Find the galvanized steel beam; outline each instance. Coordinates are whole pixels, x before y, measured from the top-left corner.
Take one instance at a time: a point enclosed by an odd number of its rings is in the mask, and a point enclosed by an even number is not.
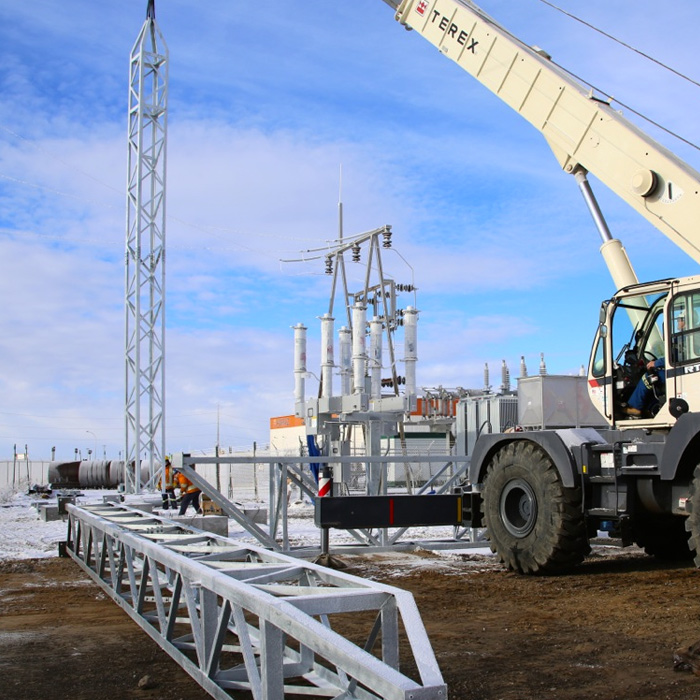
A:
[[[292,695],[370,700],[446,700],[448,694],[412,594],[251,545],[245,545],[120,505],[68,507],[67,553],[174,659],[213,697],[222,700],[236,696],[236,691],[249,691],[256,700],[276,700]],[[400,672],[400,636],[405,635],[416,672],[411,678]],[[357,646],[342,635],[342,625],[351,620],[353,637],[365,636],[364,645]]]

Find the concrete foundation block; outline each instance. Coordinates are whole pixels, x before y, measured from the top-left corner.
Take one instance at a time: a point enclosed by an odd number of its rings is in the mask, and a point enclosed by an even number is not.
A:
[[[243,511],[245,516],[250,519],[253,523],[266,525],[268,521],[268,512],[266,508],[244,508]]]
[[[209,515],[173,516],[168,516],[168,519],[176,523],[181,523],[187,525],[222,536],[228,537],[228,518],[225,516]]]
[[[63,515],[59,514],[59,509],[58,505],[52,505],[47,504],[45,505],[40,505],[38,512],[40,517],[42,521],[47,522],[61,520]]]

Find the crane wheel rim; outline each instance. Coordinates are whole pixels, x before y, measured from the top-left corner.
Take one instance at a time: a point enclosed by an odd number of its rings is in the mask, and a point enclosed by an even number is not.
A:
[[[531,533],[534,528],[537,517],[537,501],[534,491],[529,483],[523,479],[513,479],[503,488],[500,499],[499,509],[503,525],[511,535],[522,538]]]

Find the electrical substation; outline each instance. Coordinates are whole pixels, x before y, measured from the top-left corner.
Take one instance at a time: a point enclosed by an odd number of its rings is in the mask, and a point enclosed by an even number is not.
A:
[[[411,594],[338,571],[343,554],[425,549],[457,550],[488,546],[507,569],[524,574],[565,573],[582,562],[601,534],[622,547],[635,544],[654,557],[700,558],[700,509],[692,507],[699,488],[700,413],[692,412],[700,374],[700,277],[640,282],[620,241],[612,237],[586,176],[591,172],[697,261],[697,198],[683,195],[700,191],[700,175],[638,128],[537,49],[524,44],[468,0],[385,0],[400,24],[422,36],[542,132],[564,173],[572,175],[602,240],[601,252],[618,291],[601,305],[590,361],[577,375],[549,375],[543,353],[537,373],[530,376],[522,356],[515,389],[505,359],[496,390],[486,364],[482,388],[426,386],[420,381],[420,314],[419,283],[400,251],[392,225],[345,236],[341,201],[337,239],[295,261],[321,265],[330,285],[328,301],[319,308],[320,366],[309,367],[309,319],[293,319],[287,356],[293,359],[293,400],[270,424],[280,435],[276,450],[243,456],[216,450],[215,455],[172,454],[172,467],[203,494],[204,506],[188,522],[148,503],[126,504],[123,497],[153,494],[165,474],[165,222],[168,79],[169,52],[155,19],[155,2],[148,0],[147,16],[130,57],[126,272],[125,460],[51,463],[49,477],[56,488],[118,487],[120,495],[94,507],[63,498],[69,531],[60,548],[211,696],[222,700],[244,690],[258,700],[297,695],[374,700],[446,700],[447,689]],[[296,492],[299,504],[312,506],[319,545],[298,544],[289,533],[290,494]],[[357,645],[332,628],[334,616],[369,612],[373,620]],[[268,492],[266,512],[237,501],[234,487],[249,470],[251,490]],[[407,645],[414,676],[403,675],[399,658]],[[386,264],[390,255],[401,261],[408,278],[395,278],[396,265]],[[244,536],[228,537],[229,520],[242,528]]]

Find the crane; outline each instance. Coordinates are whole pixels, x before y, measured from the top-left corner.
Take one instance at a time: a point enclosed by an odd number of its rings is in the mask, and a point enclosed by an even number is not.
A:
[[[700,326],[700,275],[639,283],[620,241],[611,236],[587,178],[590,172],[695,261],[700,263],[700,174],[614,109],[611,103],[575,80],[542,50],[527,45],[469,0],[382,0],[394,9],[397,22],[423,37],[542,133],[562,170],[576,178],[603,241],[601,251],[618,290],[611,299],[603,300],[588,367],[587,385],[590,399],[601,415],[603,426],[567,425],[549,429],[480,434],[472,452],[464,501],[463,524],[486,528],[492,548],[510,568],[526,573],[557,571],[580,562],[590,549],[590,539],[603,528],[626,544],[637,543],[654,556],[693,557],[700,568]]]

